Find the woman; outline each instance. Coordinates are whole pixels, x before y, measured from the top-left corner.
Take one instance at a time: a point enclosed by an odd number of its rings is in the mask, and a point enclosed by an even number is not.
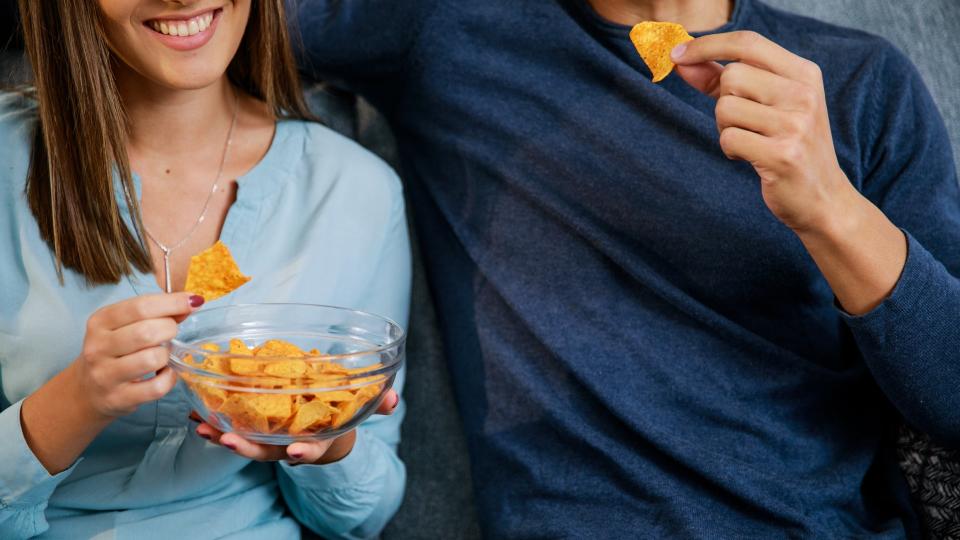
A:
[[[190,257],[220,239],[229,246],[250,283],[212,304],[291,301],[351,306],[405,322],[409,299],[409,251],[400,185],[392,171],[366,151],[307,118],[288,42],[282,0],[113,0],[53,2],[20,1],[26,45],[35,74],[35,97],[5,95],[0,106],[3,167],[0,171],[0,228],[5,252],[0,259],[0,371],[3,407],[0,422],[0,538],[53,537],[88,538],[104,534],[119,538],[174,537],[297,538],[302,524],[327,537],[375,536],[400,504],[405,472],[396,454],[400,415],[380,416],[332,442],[295,443],[285,447],[260,445],[189,420],[190,409],[168,366],[164,342],[175,336],[177,324],[203,304],[205,299],[182,290]],[[395,413],[400,397],[390,391],[377,412]]]

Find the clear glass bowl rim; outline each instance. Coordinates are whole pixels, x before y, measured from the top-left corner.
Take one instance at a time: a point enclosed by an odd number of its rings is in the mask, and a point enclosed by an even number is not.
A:
[[[336,312],[358,315],[375,319],[385,323],[399,331],[399,336],[385,344],[367,350],[349,353],[325,355],[319,360],[326,361],[331,358],[342,359],[377,354],[387,350],[402,347],[407,338],[406,330],[390,318],[365,311],[333,305],[298,303],[248,303],[222,306],[201,311],[198,315],[242,308],[273,307],[271,308],[290,307],[319,308]],[[302,360],[304,358],[288,357],[272,357],[234,354],[214,352],[190,345],[174,337],[170,342],[174,347],[203,357],[213,355],[230,358],[256,358],[261,361],[279,361]],[[171,362],[188,371],[202,376],[225,381],[242,383],[255,382],[257,378],[252,378],[235,375],[228,375],[204,370],[196,366],[192,366],[185,363],[171,351]],[[397,355],[393,362],[374,370],[345,375],[331,380],[348,380],[388,374],[396,370],[402,361],[402,355]]]

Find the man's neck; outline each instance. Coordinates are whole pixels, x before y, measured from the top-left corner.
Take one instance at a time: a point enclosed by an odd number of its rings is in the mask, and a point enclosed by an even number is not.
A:
[[[729,22],[735,0],[589,0],[595,11],[604,18],[615,23],[631,26],[643,21],[665,21],[679,23],[691,32],[708,31],[719,27]]]
[[[210,86],[193,90],[176,90],[160,86],[134,72],[125,66],[120,66],[117,73],[117,86],[123,101],[129,129],[129,144],[141,155],[164,155],[175,160],[179,157],[186,158],[196,155],[198,151],[208,150],[211,140],[221,145],[232,118],[234,106],[234,95],[226,76]]]

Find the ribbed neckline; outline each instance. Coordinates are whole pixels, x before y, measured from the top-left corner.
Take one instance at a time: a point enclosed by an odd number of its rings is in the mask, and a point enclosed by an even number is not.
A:
[[[632,26],[615,23],[599,15],[587,0],[576,0],[576,3],[595,27],[608,34],[617,37],[628,37]],[[733,31],[742,28],[744,19],[749,11],[752,0],[734,0],[734,8],[730,18],[726,24],[711,30],[700,32],[690,32],[695,38],[704,35]]]

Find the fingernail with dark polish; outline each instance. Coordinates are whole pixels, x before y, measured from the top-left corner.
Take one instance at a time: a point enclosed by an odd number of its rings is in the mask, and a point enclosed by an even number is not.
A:
[[[234,451],[237,449],[235,444],[227,442],[228,443],[222,443],[224,447],[225,447],[233,451]]]
[[[391,410],[395,409],[399,404],[400,400],[400,398],[398,394],[395,394],[394,399],[394,401],[391,407]]]
[[[303,457],[303,453],[297,452],[292,452],[289,454],[292,458],[296,459],[300,459]]]
[[[204,297],[197,295],[191,295],[189,298],[190,307],[197,308],[203,305],[205,301]]]

